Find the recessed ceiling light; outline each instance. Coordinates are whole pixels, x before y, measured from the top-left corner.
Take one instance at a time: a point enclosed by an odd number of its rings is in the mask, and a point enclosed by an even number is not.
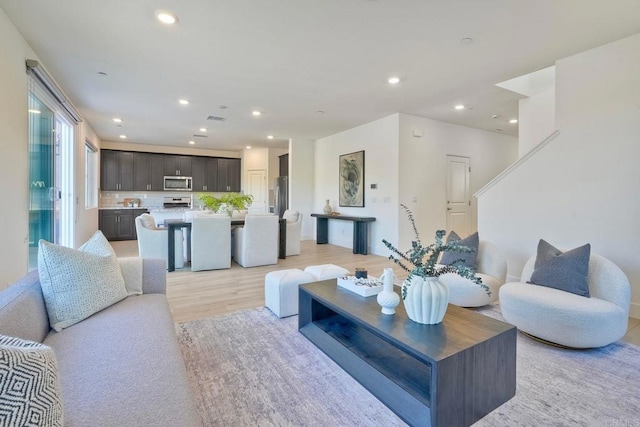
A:
[[[500,117],[501,116],[497,114],[493,114],[491,117],[492,119],[496,119]]]
[[[124,139],[128,138],[127,137],[126,135],[120,135],[119,138]]]
[[[156,18],[161,22],[165,24],[170,25],[175,24],[178,20],[178,18],[176,14],[172,12],[160,10],[156,12]]]
[[[454,108],[457,110],[461,110],[465,109],[465,106],[460,104],[458,106],[457,104]]]
[[[317,109],[316,114],[323,114],[326,112],[322,110],[318,110]]]
[[[220,105],[219,108],[222,109],[226,109],[229,108],[225,105]]]
[[[102,76],[107,76],[107,74],[108,73],[104,72],[101,71],[97,73]]]
[[[514,124],[518,123],[518,120],[516,119],[512,119],[508,121],[510,122],[508,123]]]
[[[246,146],[246,149],[250,149],[253,147],[250,146]]]
[[[253,112],[252,110],[252,115],[257,117],[258,116],[259,116],[263,113],[259,112],[261,111],[255,110]]]
[[[402,80],[398,77],[391,77],[388,79],[388,83],[393,85],[397,84]]]
[[[467,45],[467,44],[471,44],[473,41],[473,39],[469,37],[464,37],[466,38],[461,39],[461,43]]]
[[[188,142],[190,145],[194,145],[195,143],[195,141],[190,141]]]
[[[116,123],[121,123],[123,120],[120,118],[113,118],[113,121]]]
[[[274,136],[272,135],[268,135],[267,138],[271,140],[272,139],[274,139]]]
[[[185,99],[179,99],[179,104],[184,105],[188,105],[189,103],[189,101]]]
[[[207,128],[200,128],[200,130],[199,128],[200,132],[207,132]]]

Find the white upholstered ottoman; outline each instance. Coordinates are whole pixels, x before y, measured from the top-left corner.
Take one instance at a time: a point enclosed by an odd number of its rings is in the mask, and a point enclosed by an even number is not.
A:
[[[298,285],[316,281],[315,276],[298,269],[287,269],[283,270],[273,271],[266,274],[265,279],[265,305],[276,315],[281,318],[298,314],[299,303],[298,302]]]
[[[309,266],[305,268],[304,272],[311,274],[315,279],[317,281],[332,279],[336,279],[343,276],[348,275],[349,271],[342,267],[332,264],[325,264],[321,265]]]

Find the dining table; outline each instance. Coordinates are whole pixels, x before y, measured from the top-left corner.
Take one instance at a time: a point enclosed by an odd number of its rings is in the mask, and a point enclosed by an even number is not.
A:
[[[171,272],[175,271],[175,230],[181,229],[185,230],[187,245],[187,259],[191,259],[191,222],[180,219],[168,219],[163,222],[164,226],[168,231],[168,271]],[[286,259],[286,219],[282,218],[279,218],[279,234],[278,243],[279,247],[278,251],[280,259]],[[245,222],[244,218],[232,218],[231,222],[231,226],[243,226]]]

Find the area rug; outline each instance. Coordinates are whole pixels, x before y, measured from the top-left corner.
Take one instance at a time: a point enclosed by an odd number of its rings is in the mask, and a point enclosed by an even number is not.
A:
[[[278,320],[266,307],[176,325],[192,387],[196,395],[204,426],[400,426],[402,421],[297,331],[297,316]],[[481,426],[621,426],[640,425],[640,348],[629,344],[616,343],[602,349],[581,351],[555,348],[517,334],[517,395],[474,425]],[[500,319],[499,307],[493,306],[479,311],[483,314]]]

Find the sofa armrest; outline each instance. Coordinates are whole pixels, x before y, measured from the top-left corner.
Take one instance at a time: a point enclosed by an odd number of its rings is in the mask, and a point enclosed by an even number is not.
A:
[[[166,294],[166,260],[159,258],[143,258],[143,269],[142,286],[143,294],[155,293]]]

